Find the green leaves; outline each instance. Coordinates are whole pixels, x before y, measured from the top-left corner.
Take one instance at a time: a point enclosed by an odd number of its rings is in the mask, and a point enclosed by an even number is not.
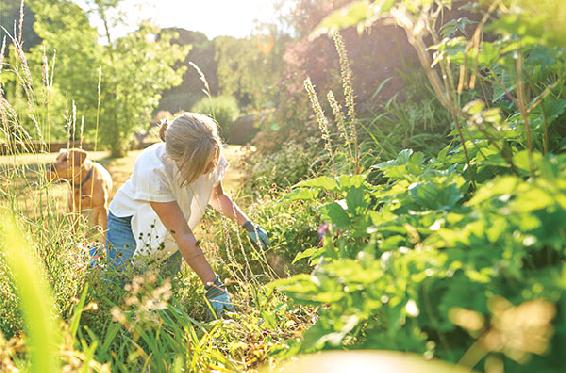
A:
[[[324,205],[321,209],[321,213],[329,218],[332,223],[338,228],[349,228],[351,221],[350,217],[346,211],[343,206],[336,202],[334,202]]]
[[[421,152],[414,153],[413,149],[405,149],[401,151],[396,159],[374,165],[371,167],[381,170],[384,174],[387,177],[394,180],[409,178],[413,175],[417,175],[421,172],[424,156]]]
[[[330,33],[340,31],[354,26],[360,32],[377,20],[381,16],[386,14],[395,4],[399,0],[377,0],[373,1],[367,0],[358,0],[350,3],[332,13],[321,21],[315,30],[310,35],[311,40],[322,34]]]
[[[549,0],[537,2],[529,0],[512,0],[510,10],[490,25],[489,30],[494,31],[507,36],[518,36],[521,42],[516,45],[523,47],[529,45],[544,45],[552,47],[566,47],[566,32],[561,21],[566,17],[566,4],[561,0]]]
[[[318,194],[318,191],[309,189],[296,189],[285,196],[285,199],[289,201],[304,200],[315,200]]]
[[[315,31],[311,34],[311,38],[314,38],[320,34],[333,32],[345,29],[354,26],[365,24],[370,16],[370,2],[367,0],[359,0],[353,2],[334,12],[322,20]]]
[[[463,195],[456,183],[452,182],[447,183],[428,181],[430,182],[417,182],[410,185],[408,191],[413,200],[420,208],[428,210],[448,210],[455,207],[458,202],[463,198]]]
[[[322,189],[328,191],[332,191],[336,189],[338,185],[335,179],[326,176],[322,176],[317,178],[305,180],[300,182],[295,185],[295,187],[300,188],[313,188]]]
[[[302,182],[297,185],[302,194],[325,192],[320,213],[331,225],[322,247],[308,249],[296,256],[295,261],[307,258],[319,260],[312,276],[301,275],[278,282],[273,285],[298,302],[321,307],[318,321],[305,335],[302,347],[303,351],[313,351],[331,346],[342,346],[348,341],[356,346],[424,351],[428,342],[435,339],[424,330],[444,334],[450,343],[472,343],[447,336],[459,327],[450,317],[454,308],[470,309],[482,315],[488,313],[487,304],[493,294],[511,294],[517,302],[529,301],[528,292],[520,291],[540,265],[558,268],[564,255],[563,240],[566,235],[566,184],[564,180],[566,157],[545,156],[535,153],[534,162],[538,171],[536,178],[527,179],[513,175],[499,176],[469,190],[469,182],[460,173],[449,148],[444,148],[434,162],[425,162],[423,156],[408,149],[401,152],[396,159],[374,165],[389,178],[387,185],[370,186],[361,178],[346,176],[335,178],[324,177]],[[499,112],[490,112],[482,101],[473,101],[464,108],[471,121],[482,124],[499,122]],[[512,160],[519,171],[529,164],[526,150],[512,154]],[[498,154],[497,149],[482,143],[480,165],[489,163],[491,154]],[[559,292],[566,292],[566,287],[546,281],[544,287]],[[363,335],[365,328],[379,331],[380,338]]]
[[[478,66],[486,66],[488,67],[497,62],[501,54],[501,48],[498,44],[489,42],[483,42],[479,48],[471,45],[466,37],[462,36],[456,37],[447,37],[437,44],[430,47],[430,49],[436,51],[434,57],[433,66],[445,60],[449,63],[453,63],[457,65],[464,65],[470,68],[477,69]]]
[[[311,262],[318,258],[324,253],[325,249],[317,247],[312,247],[314,248],[309,248],[297,254],[295,258],[293,259],[292,263],[294,264],[300,260],[308,258],[310,262]]]
[[[560,116],[566,111],[566,99],[559,99],[551,97],[550,98],[544,99],[541,105],[541,107],[548,120],[552,122]]]
[[[507,177],[501,177],[489,182],[477,191],[475,195],[472,197],[468,203],[468,205],[477,206],[481,203],[492,198],[503,195],[509,195],[515,194],[521,180],[515,177],[509,176]]]
[[[346,198],[346,202],[348,209],[354,213],[365,212],[365,208],[367,207],[367,203],[366,198],[365,189],[361,187],[352,187],[348,192]]]
[[[440,30],[440,35],[444,38],[449,38],[453,36],[458,32],[465,33],[467,26],[477,23],[473,21],[466,17],[461,17],[459,18],[450,20],[443,25]]]
[[[564,84],[564,51],[557,48],[565,45],[566,36],[557,16],[563,13],[564,6],[555,0],[540,2],[517,0],[495,3],[476,29],[468,18],[455,19],[430,31],[430,25],[438,25],[440,9],[453,5],[450,0],[394,1],[355,1],[324,19],[312,36],[355,26],[361,29],[376,19],[386,16],[406,31],[419,56],[437,97],[452,116],[452,135],[458,139],[427,161],[422,153],[404,148],[394,159],[371,165],[371,183],[349,176],[317,178],[299,183],[292,195],[319,200],[321,216],[330,226],[322,248],[308,248],[295,259],[318,258],[317,267],[309,281],[298,277],[299,288],[290,288],[288,282],[281,289],[294,299],[319,306],[319,319],[305,337],[304,345],[313,350],[330,346],[403,349],[458,359],[455,352],[473,344],[473,338],[462,337],[459,323],[449,316],[461,307],[481,317],[490,313],[488,305],[493,296],[504,295],[515,304],[531,301],[538,294],[565,294],[565,282],[541,280],[546,270],[562,273],[566,232],[566,156],[555,154],[566,148],[562,135],[566,103],[560,89]],[[432,65],[427,58],[426,38],[434,40]],[[502,37],[484,37],[486,32],[498,31]],[[480,4],[473,1],[473,9],[482,11]],[[380,135],[369,134],[377,145]]]

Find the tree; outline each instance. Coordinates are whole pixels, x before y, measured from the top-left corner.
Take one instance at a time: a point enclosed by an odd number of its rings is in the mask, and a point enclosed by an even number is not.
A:
[[[144,127],[151,119],[151,114],[157,107],[163,91],[182,82],[182,77],[186,67],[181,65],[190,47],[171,44],[172,34],[163,34],[157,39],[159,29],[146,22],[140,26],[139,30],[117,40],[114,45],[108,47],[106,57],[106,63],[103,69],[103,102],[110,103],[103,111],[102,122],[102,139],[104,143],[109,145],[114,156],[122,156],[129,147],[134,130],[139,127]]]
[[[161,31],[165,33],[173,33],[177,36],[172,39],[172,43],[182,46],[191,46],[191,50],[187,55],[184,62],[186,67],[191,62],[199,66],[208,83],[211,95],[216,96],[218,92],[217,69],[217,64],[215,58],[215,46],[213,42],[209,40],[205,34],[186,30],[179,28],[168,28]],[[185,71],[182,83],[163,93],[159,106],[159,110],[174,113],[182,111],[186,111],[193,107],[198,100],[206,96],[203,90],[203,84],[200,80],[199,74],[194,69],[190,68]]]
[[[1,77],[5,96],[17,114],[17,122],[27,135],[19,134],[14,137],[27,137],[49,141],[53,139],[65,139],[67,132],[65,126],[67,119],[66,115],[71,107],[71,97],[69,93],[79,87],[89,87],[83,80],[88,76],[81,67],[81,60],[89,54],[84,49],[76,50],[87,43],[83,41],[88,35],[88,22],[79,7],[68,1],[52,1],[47,4],[34,0],[25,3],[23,23],[20,31],[20,1],[11,0],[0,5],[1,21],[10,35],[6,35],[7,49],[4,71]],[[54,72],[63,72],[64,76],[73,75],[68,79],[61,79],[56,82],[51,78]],[[68,70],[79,70],[78,74],[70,74]],[[22,53],[16,53],[15,44],[17,44]],[[96,45],[96,32],[92,41],[92,45]],[[52,86],[44,79],[49,75],[49,82],[54,82]],[[55,58],[55,50],[60,50],[60,55]],[[8,133],[15,134],[16,129],[12,129]],[[83,27],[80,33],[75,27]],[[75,48],[64,48],[70,44]],[[13,42],[12,38],[18,39],[17,43]],[[14,21],[16,21],[16,30],[14,30]],[[80,104],[82,108],[88,106]]]
[[[220,36],[215,39],[218,81],[220,94],[236,97],[241,108],[245,110],[259,110],[269,107],[275,107],[279,91],[277,86],[283,70],[282,57],[284,47],[287,37],[278,33],[276,27],[267,27],[264,31],[248,38],[237,38],[226,36]]]
[[[134,130],[139,127],[146,127],[146,123],[150,121],[152,112],[156,109],[163,91],[182,82],[181,78],[186,68],[181,63],[191,47],[172,44],[172,39],[175,35],[171,33],[159,33],[159,29],[147,22],[143,22],[137,31],[115,40],[111,36],[111,28],[123,22],[118,7],[122,0],[90,0],[91,5],[102,21],[107,44],[104,49],[104,65],[102,69],[102,98],[104,104],[101,117],[102,135],[101,140],[110,147],[113,156],[122,156],[129,148]]]
[[[12,35],[14,31],[14,22],[19,23],[21,0],[2,0],[0,3],[0,44],[5,36],[8,40],[9,38],[4,29],[5,29]],[[32,9],[25,2],[23,10],[24,15],[22,27],[22,31],[23,47],[25,52],[41,42],[40,37],[35,32],[33,28],[35,15]]]
[[[34,29],[43,42],[31,50],[30,61],[40,78],[35,81],[41,81],[41,70],[44,54],[49,55],[53,70],[53,83],[59,99],[53,99],[53,105],[66,108],[67,118],[72,111],[72,105],[74,101],[76,116],[80,125],[84,122],[84,129],[87,134],[86,138],[90,140],[94,139],[97,119],[99,67],[103,64],[102,53],[104,48],[98,44],[98,34],[95,28],[91,26],[85,13],[78,5],[68,0],[54,0],[46,1],[34,0],[29,3],[35,15]],[[64,113],[58,112],[52,117],[51,127],[55,128],[54,135],[64,133],[65,125],[68,121]],[[79,135],[68,128],[67,133],[71,140],[79,140]]]

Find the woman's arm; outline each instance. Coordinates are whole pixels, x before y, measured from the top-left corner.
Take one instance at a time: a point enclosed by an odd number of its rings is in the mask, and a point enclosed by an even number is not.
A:
[[[216,210],[220,212],[227,217],[233,220],[247,231],[249,237],[251,242],[256,248],[267,249],[269,245],[269,241],[267,233],[264,229],[253,223],[250,220],[246,215],[229,196],[224,193],[221,182],[220,182],[214,187],[209,204]]]
[[[225,216],[235,221],[238,225],[243,226],[246,222],[250,221],[247,216],[228,195],[224,193],[221,181],[214,186],[210,200],[210,204],[216,211],[220,212]]]
[[[215,274],[210,265],[207,261],[201,249],[198,245],[195,237],[186,222],[183,214],[177,202],[150,202],[150,206],[157,214],[161,221],[173,236],[184,259],[200,278],[204,284],[214,282]]]

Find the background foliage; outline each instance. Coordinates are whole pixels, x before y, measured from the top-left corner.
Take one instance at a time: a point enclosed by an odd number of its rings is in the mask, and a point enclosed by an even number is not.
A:
[[[206,114],[214,118],[218,124],[220,133],[223,138],[226,138],[231,132],[235,120],[239,114],[239,108],[236,99],[232,96],[220,96],[216,97],[203,97],[192,107],[191,111]]]

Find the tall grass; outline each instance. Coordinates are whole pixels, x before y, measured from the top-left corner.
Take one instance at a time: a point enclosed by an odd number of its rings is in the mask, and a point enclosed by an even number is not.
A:
[[[25,328],[29,338],[30,360],[30,372],[56,372],[59,368],[59,361],[57,356],[59,351],[60,336],[58,330],[58,319],[53,313],[54,306],[53,299],[44,268],[16,225],[16,221],[9,210],[3,207],[0,212],[4,218],[3,223],[0,227],[0,250],[3,254],[13,278],[14,284],[19,297],[25,323]]]

